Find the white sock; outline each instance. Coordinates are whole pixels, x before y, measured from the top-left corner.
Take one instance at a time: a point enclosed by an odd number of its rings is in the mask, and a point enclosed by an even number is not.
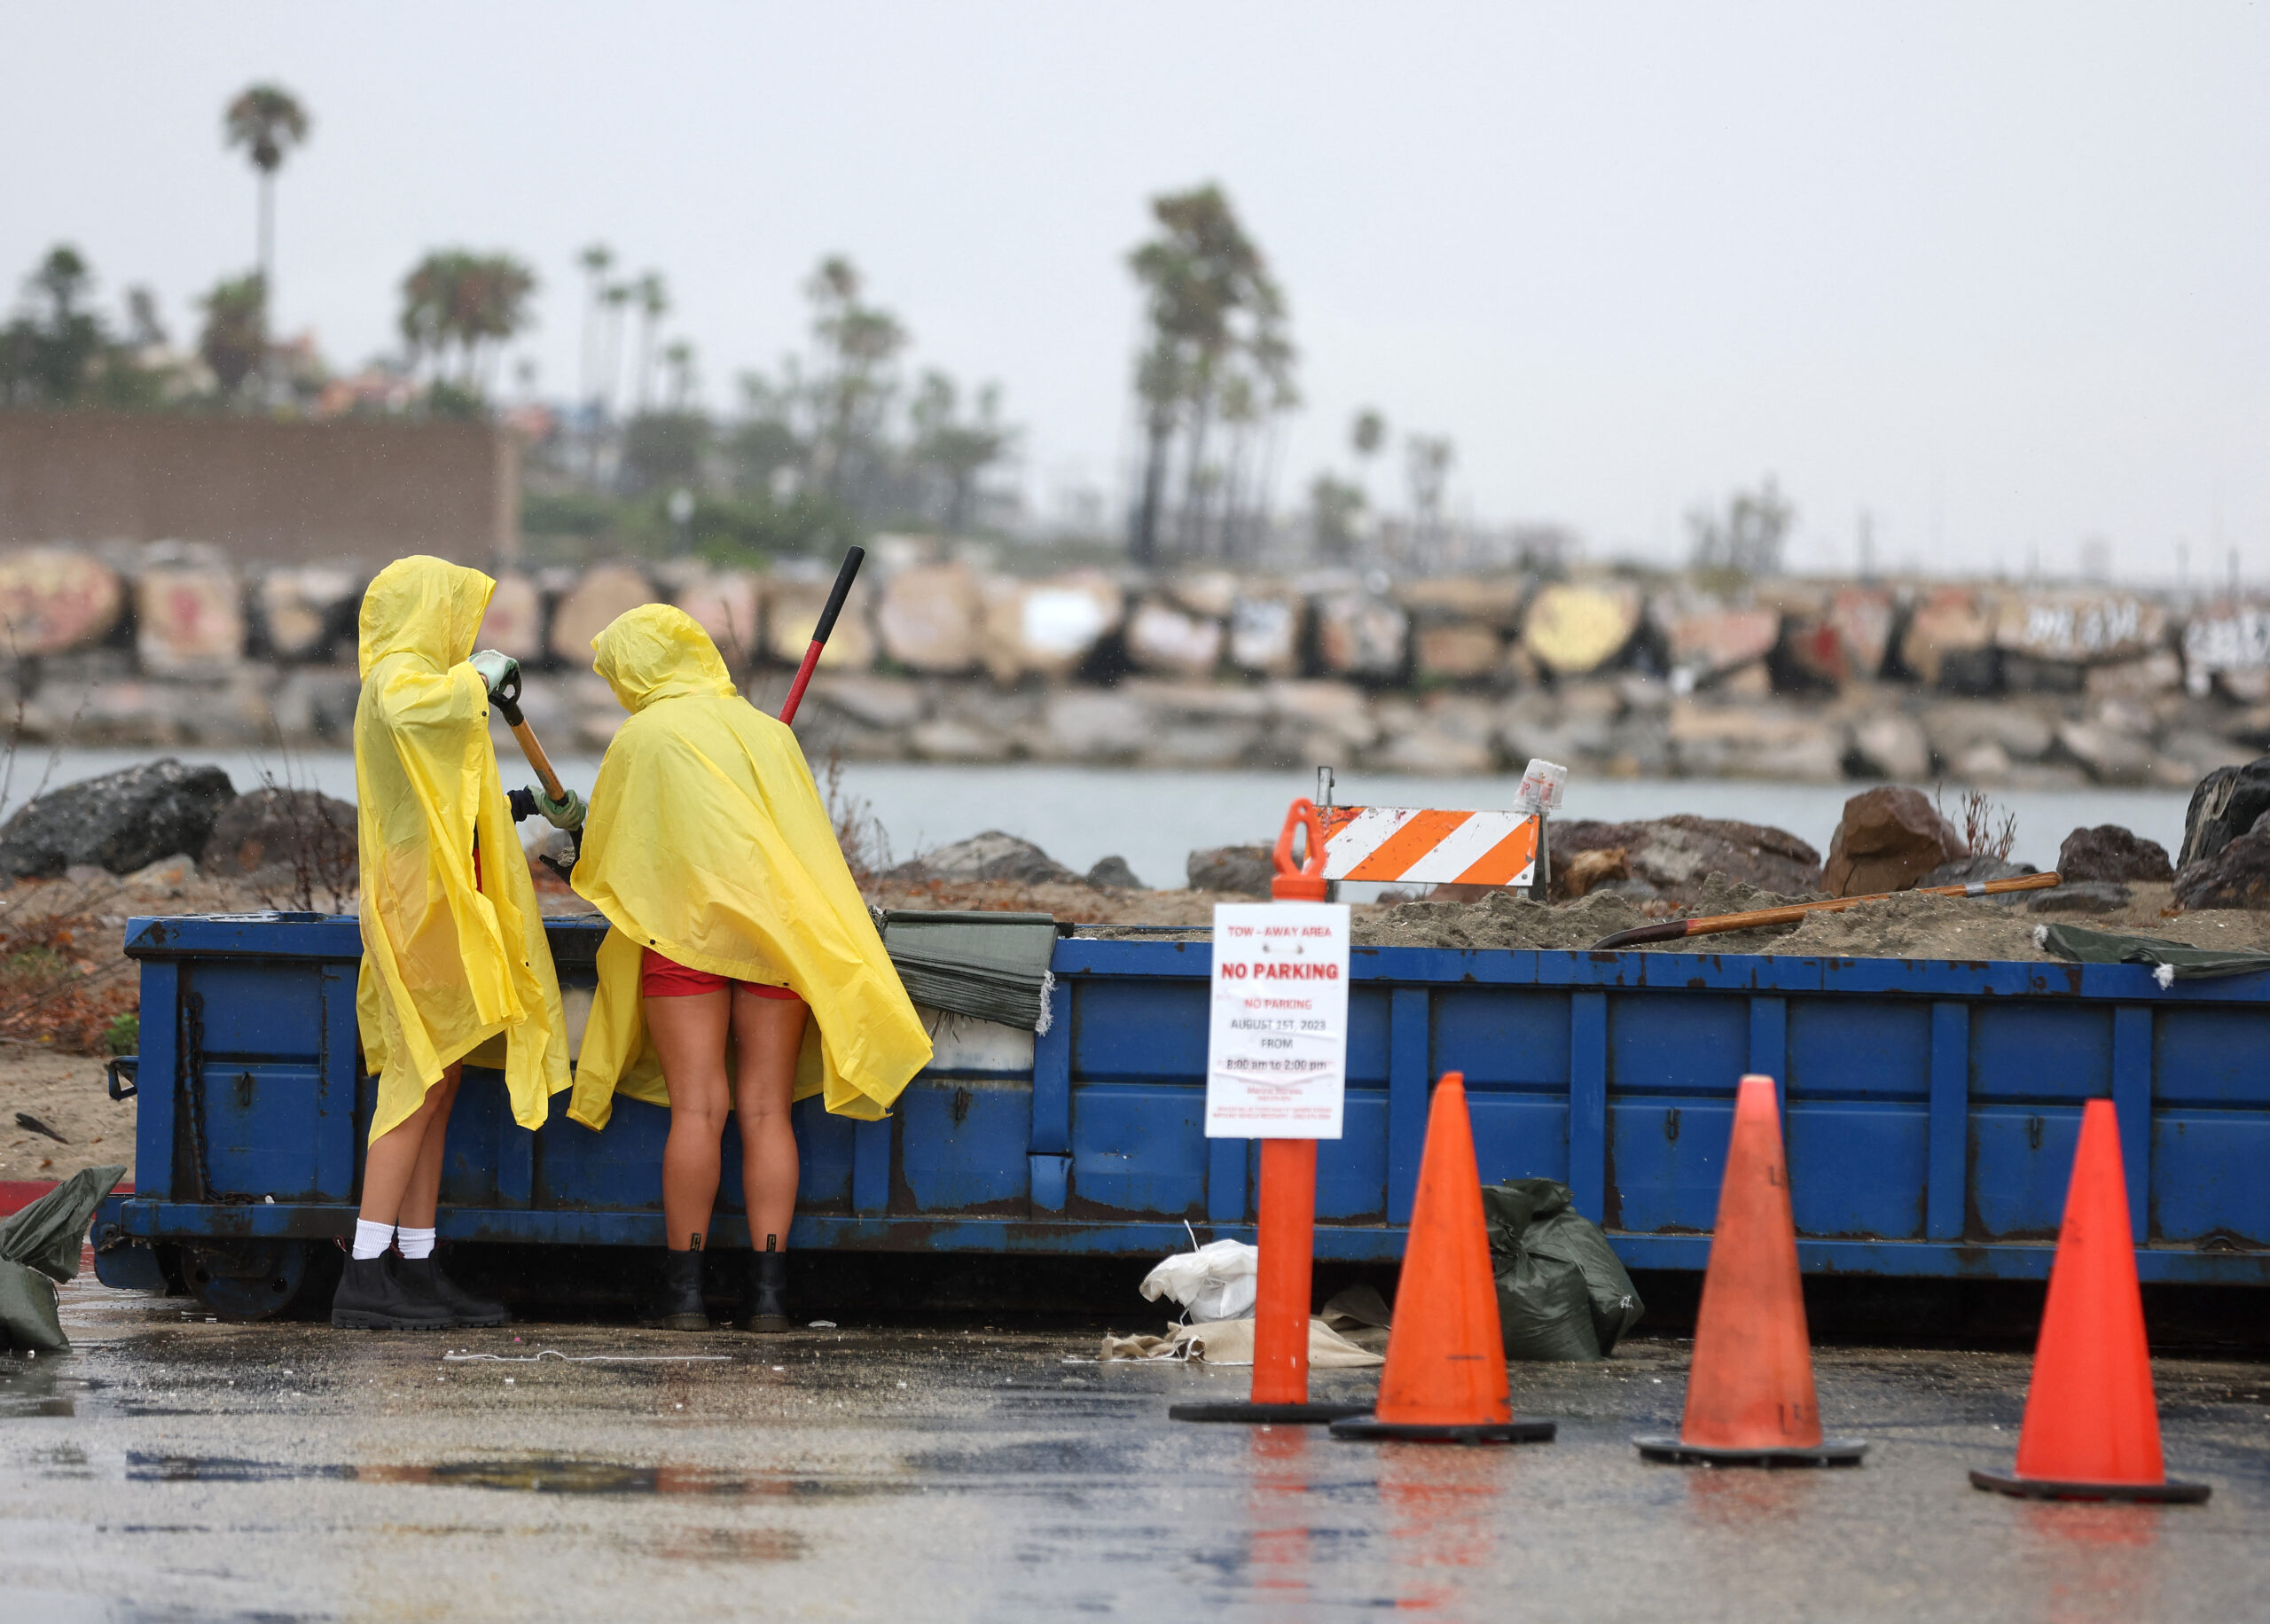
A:
[[[395,1226],[357,1218],[351,1257],[358,1261],[375,1259],[382,1254],[395,1233]]]
[[[403,1256],[407,1260],[419,1260],[429,1257],[434,1249],[437,1230],[434,1228],[414,1229],[403,1225],[395,1230],[396,1243]]]

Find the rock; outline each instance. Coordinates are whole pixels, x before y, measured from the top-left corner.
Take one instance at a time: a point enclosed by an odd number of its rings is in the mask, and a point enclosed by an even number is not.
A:
[[[921,687],[906,679],[846,674],[808,689],[805,706],[837,710],[864,726],[879,730],[910,727],[923,719],[928,710]]]
[[[1638,628],[1641,608],[1638,592],[1624,583],[1591,584],[1557,583],[1542,589],[1531,602],[1523,621],[1521,646],[1544,667],[1560,675],[1587,674],[1608,663],[1622,652]]]
[[[2177,873],[2173,889],[2174,902],[2187,910],[2218,909],[2270,910],[2270,829],[2258,826],[2219,847],[2211,855],[2185,865]]]
[[[1921,718],[1932,749],[1942,761],[1950,762],[1980,741],[1992,741],[2008,758],[2032,761],[2047,754],[2055,741],[2053,722],[2023,703],[1953,701],[1930,707]]]
[[[137,653],[145,672],[170,676],[224,673],[239,663],[245,652],[246,627],[240,582],[233,568],[186,561],[151,565],[140,573],[134,584]]]
[[[1123,857],[1114,854],[1100,860],[1084,878],[1087,885],[1099,890],[1147,890]]]
[[[940,717],[916,724],[908,732],[908,742],[915,756],[929,761],[985,762],[1006,761],[1013,753],[1013,741],[1001,732],[959,718]]]
[[[1632,874],[1628,853],[1623,847],[1609,847],[1574,852],[1565,868],[1555,867],[1550,877],[1554,900],[1576,900],[1607,884],[1631,879]]]
[[[2207,774],[2196,787],[2187,808],[2184,840],[2176,863],[2182,871],[2217,855],[2228,844],[2250,831],[2270,808],[2270,755],[2242,766],[2220,768]]]
[[[2126,592],[2008,594],[2000,597],[1994,614],[1994,642],[2004,650],[2041,660],[2083,662],[2135,660],[2162,644],[2166,632],[2165,612],[2157,601]]]
[[[596,636],[622,613],[657,599],[655,591],[644,571],[626,563],[607,563],[585,570],[577,582],[559,597],[552,613],[547,644],[551,655],[573,668],[589,669],[592,661],[591,644]]]
[[[1394,594],[1419,625],[1465,622],[1487,626],[1505,633],[1517,630],[1521,622],[1521,613],[1527,595],[1528,582],[1519,575],[1499,575],[1487,577],[1459,576],[1431,577],[1399,583]]]
[[[695,621],[709,636],[733,673],[746,672],[762,653],[762,596],[760,578],[747,570],[703,571],[673,592],[672,603]]]
[[[2132,785],[2150,782],[2156,753],[2149,739],[2102,722],[2081,721],[2060,722],[2055,730],[2058,742],[2099,783]]]
[[[832,587],[830,575],[781,573],[767,577],[763,588],[764,652],[772,661],[792,668],[801,665]],[[820,656],[819,669],[830,672],[864,672],[874,664],[876,640],[866,613],[867,593],[857,583]]]
[[[1826,619],[1836,635],[1844,680],[1873,680],[1882,673],[1889,648],[1895,609],[1890,594],[1872,589],[1847,587],[1833,593]]]
[[[1108,636],[1119,629],[1125,616],[1124,595],[1117,584],[1099,571],[1082,571],[1036,582],[998,578],[986,582],[986,645],[982,656],[990,675],[1006,686],[1029,675],[1057,681],[1068,677]]]
[[[2210,733],[2180,729],[2169,731],[2160,738],[2155,774],[2177,778],[2177,787],[2189,787],[2215,769],[2244,765],[2258,753],[2252,746],[2233,743]]]
[[[1909,888],[1944,863],[1969,855],[1960,835],[1920,791],[1902,786],[1882,786],[1848,799],[1821,876],[1822,887],[1834,896],[1866,895]]]
[[[990,831],[913,858],[892,871],[884,878],[900,880],[946,879],[1007,881],[1029,885],[1081,883],[1081,877],[1047,855],[1037,845],[998,831]]]
[[[1263,845],[1248,845],[1192,851],[1186,861],[1186,879],[1191,889],[1270,897],[1274,873],[1273,847]]]
[[[1781,639],[1781,616],[1772,609],[1710,607],[1666,614],[1664,629],[1673,667],[1699,681],[1764,660]]]
[[[2181,684],[2184,674],[2181,661],[2172,651],[2157,650],[2139,660],[2086,668],[2083,689],[2093,699],[2119,698],[2150,699],[2171,691]]]
[[[1687,776],[1744,777],[1831,783],[1842,780],[1846,742],[1842,726],[1821,717],[1765,705],[1715,706],[1684,699],[1674,703],[1669,718],[1668,737],[1680,770]]]
[[[1125,636],[1129,660],[1139,668],[1193,677],[1210,676],[1222,658],[1225,635],[1222,621],[1192,613],[1155,596],[1141,602],[1128,622]]]
[[[2109,824],[2089,828],[2076,828],[2061,845],[2055,869],[2065,881],[2136,881],[2163,884],[2173,880],[2173,871],[2164,848],[2156,842],[2141,839],[2122,826]]]
[[[55,878],[73,865],[96,864],[114,874],[130,873],[163,856],[203,848],[217,819],[236,795],[226,773],[215,766],[191,767],[169,757],[53,790],[31,801],[0,828],[0,871],[15,878]]]
[[[199,866],[208,874],[239,878],[274,868],[305,875],[313,885],[334,891],[351,888],[358,865],[356,808],[309,789],[265,785],[238,796],[220,813],[200,852]]]
[[[888,577],[874,609],[875,629],[884,653],[898,664],[916,672],[947,675],[967,672],[977,668],[986,618],[985,604],[976,574],[964,564],[955,562],[910,567]]]
[[[2022,877],[2039,871],[2031,864],[2014,863],[1990,855],[1976,855],[1944,863],[1917,880],[1917,888],[1972,884]]]
[[[270,699],[271,714],[280,737],[289,744],[302,746],[317,744],[344,748],[350,745],[353,718],[359,702],[362,682],[353,666],[300,666],[287,672]],[[523,694],[523,711],[528,711],[527,698],[531,687]],[[544,728],[532,721],[541,737]]]
[[[1436,727],[1422,722],[1408,728],[1388,727],[1383,744],[1368,756],[1367,764],[1381,769],[1421,776],[1479,776],[1493,771],[1498,762],[1488,741],[1458,738]]]
[[[1231,608],[1227,649],[1231,663],[1241,670],[1262,676],[1289,677],[1299,671],[1305,605],[1292,594],[1241,594]]]
[[[1166,583],[1166,596],[1175,604],[1193,615],[1213,621],[1225,621],[1231,613],[1240,589],[1237,576],[1225,570],[1208,570],[1178,574]]]
[[[1947,763],[1948,770],[1958,782],[1974,785],[1993,785],[2007,782],[2012,774],[2013,764],[2007,751],[1997,742],[1986,738],[1961,748]]]
[[[1476,621],[1419,625],[1413,633],[1413,664],[1418,676],[1444,681],[1473,681],[1497,677],[1504,673],[1506,649],[1503,637],[1495,627]]]
[[[1030,741],[1030,753],[1044,759],[1082,761],[1131,761],[1144,747],[1148,717],[1142,705],[1123,694],[1110,691],[1074,690],[1050,694],[1034,738]]]
[[[103,641],[117,625],[125,604],[125,590],[117,573],[94,558],[66,548],[31,548],[14,550],[0,558],[0,625],[4,625],[6,642],[0,653],[15,658],[55,654],[92,646]]]
[[[2270,607],[2227,602],[2194,615],[2185,627],[2182,640],[2186,684],[2193,694],[2203,697],[2217,683],[2244,703],[2262,697],[2256,691],[2270,687]]]
[[[198,876],[198,864],[187,854],[175,854],[158,859],[123,877],[122,885],[127,890],[153,897],[180,896],[184,888]]]
[[[1389,599],[1350,591],[1320,599],[1315,606],[1318,656],[1325,669],[1350,677],[1388,679],[1402,675],[1409,632],[1409,616],[1404,609]]]
[[[529,665],[542,660],[544,653],[544,617],[543,595],[536,581],[521,571],[499,571],[476,641],[476,648],[493,649]],[[587,648],[576,664],[587,668],[591,660]]]
[[[358,573],[332,566],[310,566],[267,570],[254,584],[252,596],[260,640],[272,655],[289,661],[327,660],[340,641],[352,644],[364,578]]]
[[[1852,751],[1872,771],[1887,779],[1909,781],[1928,777],[1930,768],[1930,753],[1924,729],[1914,719],[1898,712],[1883,712],[1866,717],[1853,726],[1851,736]]]
[[[1690,904],[1699,902],[1709,876],[1715,872],[1779,894],[1803,895],[1819,889],[1821,860],[1815,849],[1789,832],[1768,826],[1681,815],[1663,819],[1621,824],[1579,820],[1553,820],[1547,825],[1552,870],[1556,876],[1569,870],[1583,852],[1612,849],[1624,850],[1632,887]]]
[[[2129,906],[2133,900],[2130,886],[2117,882],[2098,880],[2063,884],[2041,892],[2014,894],[2024,901],[2024,911],[2034,914],[2067,913],[2103,914],[2117,912]]]
[[[1963,659],[1992,649],[1995,624],[1992,602],[1969,589],[1950,587],[1932,589],[1914,608],[1898,641],[1901,663],[1925,685],[1969,690],[1976,687],[1975,677],[1984,662]]]

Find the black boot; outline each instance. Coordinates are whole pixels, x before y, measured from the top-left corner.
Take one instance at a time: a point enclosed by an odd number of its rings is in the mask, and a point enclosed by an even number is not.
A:
[[[752,1253],[745,1277],[741,1310],[735,1323],[738,1330],[757,1332],[778,1332],[794,1329],[785,1301],[787,1280],[787,1254],[775,1249]]]
[[[457,1323],[450,1308],[429,1290],[422,1290],[396,1275],[384,1254],[374,1259],[348,1259],[332,1305],[332,1324],[337,1328],[379,1330],[443,1330]]]
[[[712,1328],[703,1300],[703,1253],[698,1250],[666,1252],[658,1285],[658,1292],[648,1315],[641,1322],[646,1327],[687,1331],[707,1331]]]
[[[402,1259],[395,1271],[405,1285],[419,1295],[438,1300],[450,1311],[453,1325],[469,1328],[499,1326],[509,1323],[509,1315],[502,1303],[478,1299],[463,1291],[441,1268],[436,1259],[431,1256],[418,1260]]]

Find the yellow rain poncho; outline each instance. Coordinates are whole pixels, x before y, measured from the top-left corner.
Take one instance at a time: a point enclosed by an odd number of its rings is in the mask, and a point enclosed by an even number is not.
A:
[[[842,855],[814,781],[791,730],[739,698],[712,640],[680,609],[652,604],[625,613],[594,638],[595,667],[631,714],[609,746],[591,793],[574,885],[613,925],[598,954],[599,988],[581,1048],[569,1115],[594,1129],[606,1125],[615,1090],[661,1105],[669,1099],[644,1021],[639,969],[647,947],[685,966],[736,980],[792,988],[810,1006],[794,1097],[821,1094],[829,1112],[865,1120],[880,1119],[931,1055],[931,1044],[884,949]]]
[[[533,1130],[546,1120],[549,1095],[569,1086],[568,1044],[558,984],[525,857],[510,816],[489,733],[487,687],[468,660],[495,582],[477,570],[415,555],[392,563],[372,582],[360,610],[359,666],[364,685],[354,722],[364,954],[357,1009],[365,1061],[380,1081],[370,1137],[374,1141],[413,1113],[449,1064],[462,1059],[503,1068],[516,1122]],[[481,878],[476,887],[474,852],[478,843]]]

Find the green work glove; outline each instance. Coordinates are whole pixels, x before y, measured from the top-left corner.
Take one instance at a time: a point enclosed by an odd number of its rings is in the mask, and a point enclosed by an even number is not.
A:
[[[555,827],[564,830],[574,830],[581,827],[585,818],[586,806],[579,794],[571,788],[563,788],[563,800],[556,802],[548,800],[542,786],[532,785],[530,791],[538,810]]]
[[[519,665],[515,659],[493,650],[483,650],[472,655],[469,663],[483,679],[489,698],[494,701],[505,684],[517,677]]]

